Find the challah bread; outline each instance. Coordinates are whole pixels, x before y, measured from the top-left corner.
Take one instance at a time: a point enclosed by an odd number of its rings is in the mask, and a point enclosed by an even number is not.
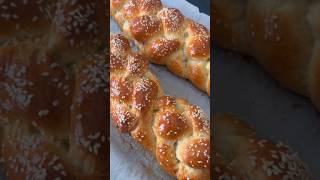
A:
[[[51,1],[9,1],[0,1],[1,12],[0,17],[0,95],[1,163],[7,179],[108,179],[107,156],[108,151],[107,136],[107,106],[109,102],[107,98],[107,71],[106,52],[99,48],[103,46],[103,41],[106,37],[105,19],[107,15],[106,2],[101,0],[93,2],[84,0],[72,1],[59,0]],[[98,39],[97,43],[92,43],[94,39]],[[74,38],[74,44],[69,42]]]
[[[174,73],[191,81],[198,88],[210,94],[210,38],[209,31],[202,25],[197,23],[186,17],[177,9],[163,6],[160,0],[112,0],[110,6],[110,12],[112,16],[126,36],[126,37],[135,42],[139,49],[141,54],[155,63],[165,65]]]
[[[309,1],[286,0],[280,2],[276,0],[267,1],[241,0],[243,1],[231,0],[224,1],[215,1],[213,4],[213,19],[214,27],[213,31],[215,43],[222,47],[245,53],[254,57],[274,78],[278,80],[283,87],[288,88],[300,94],[310,97],[316,106],[320,109],[320,83],[319,74],[320,70],[319,47],[320,17],[320,2],[315,0]]]
[[[68,64],[76,61],[85,53],[93,53],[106,44],[107,33],[107,21],[104,19],[108,18],[107,9],[107,2],[103,0],[94,1],[86,0],[54,0],[50,1],[22,0],[2,0],[0,3],[1,8],[0,21],[1,30],[0,31],[0,46],[8,43],[14,41],[33,38],[46,39],[46,46],[50,47],[50,51],[57,53],[54,55],[63,59],[62,63]]]
[[[214,179],[219,179],[227,177],[230,179],[254,179],[269,180],[292,179],[306,180],[313,179],[308,168],[295,152],[292,151],[291,148],[281,143],[273,143],[267,140],[262,139],[256,136],[254,131],[248,125],[229,114],[221,115],[222,114],[214,116],[214,129],[215,135],[213,140],[214,144],[214,152],[221,155],[216,155],[214,158],[214,162],[219,162],[214,165]]]
[[[108,169],[105,163],[108,151],[106,140],[107,134],[107,99],[106,95],[107,89],[107,69],[105,55],[95,56],[89,56],[75,64],[74,69],[65,67],[59,64],[43,49],[35,44],[21,42],[13,47],[0,48],[0,115],[2,134],[1,158],[5,168],[7,179],[15,179],[15,177],[35,179],[41,178],[50,179],[58,178],[65,179],[78,179],[84,177],[95,179],[106,178]]]
[[[121,34],[116,34],[110,36],[110,89],[111,115],[113,121],[121,133],[130,133],[132,137],[155,155],[161,167],[170,174],[180,179],[209,179],[210,155],[210,139],[209,122],[203,111],[199,108],[190,104],[185,100],[169,96],[165,96],[157,78],[150,72],[147,59],[140,55],[132,51],[128,40]]]
[[[5,176],[9,179],[52,179],[56,178],[67,179],[75,179],[71,172],[75,170],[70,169],[70,162],[66,161],[66,157],[64,155],[66,152],[63,150],[52,147],[48,144],[44,143],[49,141],[44,139],[43,136],[39,136],[36,129],[32,126],[28,126],[24,123],[18,120],[14,122],[11,121],[5,124],[1,121],[4,135],[1,142],[1,162],[3,162],[3,166],[2,166],[5,170]]]
[[[228,165],[226,161],[222,158],[222,156],[215,151],[213,159],[214,159],[213,170],[213,179],[224,180],[244,180],[244,176],[237,171],[236,172],[235,168],[230,165]]]

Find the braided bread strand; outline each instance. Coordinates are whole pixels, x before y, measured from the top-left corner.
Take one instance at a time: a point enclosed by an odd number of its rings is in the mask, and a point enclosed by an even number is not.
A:
[[[320,1],[302,1],[286,0],[281,2],[276,0],[266,1],[262,1],[248,0],[244,1],[232,0],[214,1],[213,8],[214,13],[213,20],[215,28],[213,29],[215,42],[222,47],[245,53],[256,58],[258,63],[260,64],[284,87],[311,98],[316,107],[320,110],[320,45],[319,41],[320,25]]]
[[[94,53],[100,48],[106,45],[107,33],[108,28],[106,19],[108,18],[107,9],[107,1],[103,0],[92,1],[90,0],[52,0],[48,1],[40,0],[2,0],[0,3],[1,8],[0,19],[0,46],[16,41],[31,39],[45,39],[46,41],[43,45],[46,47],[50,47],[50,51],[63,60],[59,63],[70,64],[77,62],[85,53]]]
[[[163,95],[163,91],[157,78],[150,72],[147,59],[131,51],[129,41],[121,34],[111,35],[110,50],[111,50],[110,59],[111,74],[110,81],[111,113],[114,123],[118,128],[120,132],[126,133],[130,133],[134,139],[140,143],[147,149],[154,153],[161,167],[170,174],[180,179],[209,179],[210,143],[209,121],[201,109],[191,105],[185,100]]]
[[[0,0],[0,97],[1,163],[7,180],[8,179],[108,179],[107,156],[108,151],[107,136],[107,83],[107,70],[106,53],[100,50],[106,43],[107,19],[107,2],[103,0],[92,1],[88,0],[52,0],[48,1],[40,0]]]
[[[231,180],[240,179],[238,180],[247,179],[272,180],[292,179],[295,180],[309,180],[313,179],[308,168],[304,163],[292,149],[286,145],[279,143],[276,144],[266,140],[256,137],[254,130],[246,124],[233,116],[227,114],[225,115],[215,115],[214,120],[215,125],[214,130],[215,134],[214,139],[214,151],[216,154],[214,158],[214,170],[213,175],[214,179],[233,179]]]
[[[164,7],[160,0],[112,0],[110,8],[111,15],[127,37],[131,40],[133,40],[140,50],[140,53],[149,59],[154,63],[165,65],[174,73],[184,78],[188,79],[200,89],[210,94],[210,36],[208,31],[204,26],[193,21],[187,18],[177,9]]]
[[[17,45],[0,48],[0,113],[1,137],[1,162],[8,179],[22,178],[31,179],[52,179],[56,178],[65,179],[98,179],[107,177],[106,152],[108,154],[106,121],[107,113],[106,105],[107,101],[106,93],[107,89],[107,69],[105,55],[89,56],[74,65],[74,69],[67,68],[58,63],[52,55],[40,44],[35,44],[31,41],[22,41]]]

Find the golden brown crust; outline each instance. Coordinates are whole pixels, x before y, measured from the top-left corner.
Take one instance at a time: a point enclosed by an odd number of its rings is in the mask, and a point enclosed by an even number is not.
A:
[[[170,175],[175,176],[177,172],[177,170],[175,167],[177,163],[177,161],[175,158],[171,158],[173,157],[175,153],[175,149],[171,146],[168,145],[164,143],[163,144],[159,144],[157,148],[156,155],[158,161],[162,168],[166,170]]]
[[[131,83],[130,83],[125,79],[127,78],[112,78],[110,81],[110,96],[113,98],[127,102],[131,100],[131,96],[133,88]]]
[[[141,75],[145,74],[148,69],[148,61],[140,55],[138,54],[133,54],[135,55],[130,55],[127,57],[128,65],[127,63],[127,68],[126,70],[128,75],[130,76]],[[152,83],[151,81],[150,83]]]
[[[209,157],[210,151],[210,143],[208,139],[194,139],[188,142],[190,143],[185,147],[185,151],[183,153],[183,158],[184,162],[190,166],[198,169],[210,167]]]
[[[175,32],[179,30],[183,25],[184,20],[185,18],[181,12],[177,9],[173,8],[166,8],[168,9],[163,9],[163,10],[159,12],[160,19],[162,20],[163,26],[165,32]]]
[[[28,49],[27,46],[33,46],[29,42],[23,43],[19,46],[13,46],[0,49],[0,55],[1,88],[2,93],[1,102],[7,102],[2,104],[3,113],[2,111],[1,115],[18,115],[24,117],[24,121],[35,124],[43,131],[49,135],[53,135],[59,139],[59,135],[54,132],[61,130],[61,135],[63,135],[68,127],[68,122],[61,120],[70,115],[66,105],[71,103],[71,96],[64,95],[72,91],[71,84],[72,79],[66,81],[66,77],[69,77],[63,69],[57,64],[55,64],[51,57],[39,47],[34,48],[32,47]],[[56,105],[61,103],[61,106]]]
[[[189,129],[189,127],[185,118],[181,115],[180,114],[168,111],[166,111],[158,114],[156,118],[160,120],[156,121],[156,129],[157,135],[161,137],[162,138],[169,140],[175,140],[179,138],[183,133]]]
[[[60,0],[46,1],[6,1],[0,1],[1,12],[0,23],[1,27],[0,32],[0,107],[1,145],[1,161],[7,179],[80,179],[84,178],[91,179],[107,179],[108,171],[106,162],[108,153],[107,140],[107,92],[107,74],[106,53],[97,49],[104,44],[106,36],[106,2],[102,0],[93,2],[85,0],[75,1],[64,1]]]
[[[14,0],[10,1],[2,1],[1,5],[0,26],[2,27],[0,31],[0,43],[2,43],[13,38],[21,38],[36,37],[40,37],[50,32],[51,23],[49,19],[55,10],[55,6],[56,0],[48,2],[44,2],[44,1],[36,3],[35,1],[25,1]]]
[[[134,39],[142,43],[143,43],[153,36],[158,32],[159,32],[161,27],[159,26],[161,25],[159,20],[147,15],[142,15],[144,16],[135,17],[137,18],[132,19],[130,29],[132,35]]]
[[[167,66],[170,71],[180,76],[190,80],[200,89],[210,94],[210,88],[207,84],[210,80],[210,35],[208,31],[204,26],[193,21],[183,16],[183,15],[178,9],[172,8],[168,8],[162,5],[160,0],[126,0],[122,1],[111,1],[111,15],[118,24],[127,37],[134,41],[139,48],[141,54],[142,54],[153,62]]]
[[[309,180],[313,179],[307,166],[291,148],[281,143],[273,143],[267,140],[256,137],[253,130],[245,123],[236,118],[231,115],[219,115],[214,118],[215,127],[214,128],[215,134],[214,141],[215,149],[214,151],[216,154],[213,161],[218,163],[214,165],[215,172],[214,177],[231,177],[231,179],[261,179],[265,180],[296,179],[304,179]]]
[[[2,159],[6,172],[5,176],[9,179],[38,179],[45,178],[52,179],[56,178],[67,179],[76,179],[74,175],[70,174],[69,163],[59,155],[55,153],[49,148],[41,140],[31,136],[26,136],[13,139],[7,139],[2,142],[2,149],[1,153],[3,158]]]
[[[118,128],[120,132],[130,132],[133,138],[140,143],[147,149],[154,153],[161,167],[170,174],[180,179],[198,177],[202,177],[209,180],[209,161],[210,157],[209,150],[209,126],[208,119],[200,108],[190,105],[187,101],[168,96],[164,96],[163,91],[158,80],[150,71],[148,67],[148,61],[143,57],[133,52],[127,51],[124,54],[122,50],[127,48],[129,43],[122,43],[127,42],[122,35],[112,35],[110,39],[111,61],[114,66],[111,66],[111,112],[113,120]],[[134,64],[129,62],[131,57],[138,57]],[[134,71],[128,69],[129,65],[137,69]],[[197,151],[196,156],[192,155],[193,151]]]
[[[293,179],[312,179],[306,166],[297,155],[296,153],[292,151],[289,147],[281,143],[275,144],[269,141],[261,139],[257,140],[253,139],[249,139],[248,149],[247,153],[240,155],[234,159],[233,164],[238,168],[242,168],[246,169],[247,174],[250,178],[267,179],[282,179],[286,178]]]
[[[79,58],[83,57],[84,53],[93,53],[106,44],[105,40],[106,40],[107,23],[105,20],[107,17],[107,4],[105,0],[92,1],[88,0],[68,1],[59,0],[45,1],[22,1],[18,0],[8,1],[6,0],[1,3],[1,8],[0,23],[1,27],[0,34],[0,42],[5,44],[17,41],[23,39],[45,39],[47,43],[43,45],[51,48],[50,51],[56,53],[55,56],[59,56],[64,59],[63,63],[67,64],[72,63]],[[68,52],[64,50],[68,48]]]
[[[95,1],[87,0],[77,0],[77,2],[68,1],[64,1],[58,0],[56,4],[55,3],[56,9],[52,17],[53,31],[51,35],[50,33],[50,37],[54,40],[50,42],[50,46],[52,46],[52,50],[56,52],[61,56],[65,56],[67,60],[72,62],[77,60],[76,58],[80,57],[85,52],[91,53],[96,51],[101,47],[106,45],[107,33],[107,22],[105,19],[109,17],[106,10],[107,6],[106,1],[102,0]],[[63,49],[70,49],[64,52]],[[76,57],[75,54],[79,54]]]
[[[214,154],[215,154],[213,158],[214,159],[213,172],[213,178],[215,179],[219,179],[236,180],[244,180],[244,177],[242,177],[241,173],[237,172],[234,167],[230,166],[231,165],[226,164],[225,160],[223,160],[222,156],[215,151]]]
[[[92,59],[88,59],[78,63],[75,72],[76,75],[75,80],[75,85],[71,110],[70,132],[70,149],[74,150],[74,154],[82,152],[83,156],[77,157],[75,161],[80,164],[84,162],[88,162],[89,167],[84,167],[83,172],[89,175],[92,175],[98,173],[104,174],[108,172],[107,166],[105,164],[108,157],[104,154],[108,153],[107,138],[107,110],[106,106],[108,102],[106,93],[107,89],[107,66],[105,60],[105,55],[98,57],[93,57]]]
[[[136,119],[129,111],[125,109],[125,106],[122,106],[120,105],[115,108],[112,108],[111,106],[111,116],[120,132],[129,132],[133,130],[136,126],[138,121]],[[120,89],[119,91],[121,91]]]
[[[208,53],[210,50],[210,44],[209,37],[198,37],[189,42],[187,50],[189,56],[195,58],[201,58],[206,57],[210,54]]]
[[[308,31],[308,26],[307,21],[303,17],[304,12],[306,9],[302,8],[304,3],[291,4],[286,11],[281,11],[281,7],[277,8],[266,7],[263,11],[261,8],[264,7],[260,4],[251,3],[248,8],[248,22],[251,26],[250,31],[255,33],[254,37],[250,36],[249,42],[254,50],[255,55],[259,61],[273,77],[277,79],[284,87],[289,88],[299,93],[308,95],[306,79],[307,79],[309,75],[302,73],[308,70],[309,61],[310,55],[311,57],[312,41],[311,34],[301,37],[301,33],[306,34]],[[281,49],[286,51],[278,51]],[[282,70],[286,68],[286,72]],[[289,14],[291,17],[287,18]],[[267,13],[261,13],[265,11]],[[300,23],[296,23],[298,20]]]
[[[83,60],[84,64],[80,65],[75,78],[71,77],[67,78],[65,69],[56,62],[45,56],[27,56],[26,51],[21,52],[19,47],[11,47],[13,54],[3,53],[7,48],[0,49],[1,68],[1,85],[6,87],[1,88],[0,96],[1,102],[1,111],[0,118],[5,120],[1,121],[1,126],[4,131],[2,139],[2,156],[6,174],[9,179],[14,179],[17,175],[21,177],[36,176],[40,175],[49,178],[59,177],[72,179],[81,176],[94,176],[98,174],[106,176],[107,168],[104,164],[106,160],[107,147],[106,140],[106,123],[105,119],[107,115],[105,107],[107,102],[106,97],[106,66],[104,60],[97,60],[96,58]],[[9,165],[13,163],[9,156],[20,158],[21,162],[16,160],[15,169]],[[34,165],[32,159],[36,156],[43,159],[40,167],[37,161]],[[55,159],[57,156],[61,159],[55,163],[62,164],[57,167],[51,163],[51,159]],[[69,167],[59,174],[61,165],[61,168],[68,166]],[[22,55],[29,57],[26,59],[17,58]],[[30,143],[35,145],[24,146],[23,143]],[[39,48],[31,52],[41,52]],[[37,167],[34,171],[30,171],[33,167]],[[22,131],[24,126],[27,130]],[[11,149],[20,146],[20,148]],[[59,149],[57,153],[55,149]]]
[[[150,57],[154,59],[154,61],[158,63],[159,64],[165,64],[167,59],[166,58],[174,52],[180,48],[180,42],[176,40],[159,39],[152,43],[152,44],[149,51]]]
[[[319,88],[317,84],[319,83],[317,73],[319,57],[319,42],[320,12],[319,14],[320,3],[315,1],[287,1],[279,3],[278,1],[272,0],[267,2],[253,1],[242,1],[229,0],[225,1],[213,2],[213,10],[216,14],[213,17],[214,29],[213,29],[215,41],[219,46],[248,54],[256,58],[258,63],[262,65],[268,73],[278,81],[280,85],[293,91],[311,98],[315,105],[319,108]]]
[[[137,113],[138,112],[142,114],[151,109],[153,103],[156,99],[158,95],[158,84],[152,80],[143,78],[140,79],[142,80],[137,80],[136,85],[132,94],[133,103],[133,107]]]

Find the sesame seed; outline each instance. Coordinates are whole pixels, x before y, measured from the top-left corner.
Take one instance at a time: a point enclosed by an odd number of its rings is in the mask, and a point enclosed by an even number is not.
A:
[[[47,109],[43,110],[41,110],[38,112],[38,116],[41,117],[47,116],[49,114],[49,110]]]

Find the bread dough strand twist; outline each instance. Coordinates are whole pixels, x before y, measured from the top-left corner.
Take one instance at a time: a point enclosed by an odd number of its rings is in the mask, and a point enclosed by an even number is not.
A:
[[[150,60],[154,63],[165,65],[174,73],[191,81],[198,88],[210,94],[210,35],[208,30],[202,25],[186,17],[177,9],[163,6],[160,0],[112,0],[110,6],[111,15],[126,36],[126,37],[135,42],[139,49],[141,54]]]
[[[132,52],[129,42],[122,34],[111,35],[110,42],[110,64],[111,74],[110,80],[111,113],[114,124],[116,125],[120,132],[131,133],[132,137],[155,155],[161,167],[170,174],[180,179],[209,179],[210,155],[210,138],[209,121],[203,111],[199,108],[190,104],[185,100],[169,96],[165,96],[157,78],[150,72],[147,59],[136,53]]]
[[[49,1],[37,0],[0,0],[0,98],[1,164],[7,179],[108,179],[107,155],[108,151],[107,134],[107,78],[107,54],[101,50],[106,43],[107,33],[107,3],[103,0],[92,1],[88,0],[55,0]]]
[[[221,179],[244,180],[248,179],[271,180],[293,179],[296,180],[309,180],[314,179],[307,166],[293,150],[288,146],[282,143],[276,143],[257,137],[254,130],[242,121],[229,114],[219,114],[214,116],[214,129],[215,135],[213,139],[215,156],[213,157],[214,165],[213,179]]]
[[[215,42],[222,47],[241,52],[252,56],[256,58],[257,62],[263,66],[267,72],[271,74],[282,86],[300,94],[310,97],[318,109],[320,109],[320,35],[320,2],[315,0],[309,1],[301,1],[289,0],[281,1],[273,0],[269,1],[265,0],[260,1],[250,0],[227,0],[223,1],[215,1],[213,4],[213,19],[214,27],[213,31]]]

